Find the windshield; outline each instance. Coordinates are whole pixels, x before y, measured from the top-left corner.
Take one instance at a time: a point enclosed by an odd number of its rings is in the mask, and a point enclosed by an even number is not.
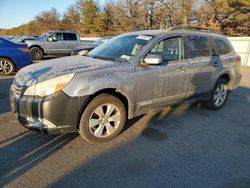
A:
[[[48,33],[44,33],[40,36],[38,37],[41,38],[47,37],[53,33],[54,32],[46,32]]]
[[[99,39],[97,40],[90,45],[97,46],[98,46],[104,43],[104,40],[103,39]]]
[[[134,57],[139,51],[143,46],[147,44],[149,40],[150,40],[154,37],[151,36],[137,35],[131,35],[127,36],[123,36],[114,38],[101,45],[90,52],[89,52],[87,56],[106,60],[118,61],[120,62],[124,61],[128,61]]]

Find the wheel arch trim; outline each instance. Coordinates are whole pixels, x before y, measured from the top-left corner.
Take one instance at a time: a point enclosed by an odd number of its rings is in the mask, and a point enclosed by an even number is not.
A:
[[[78,114],[77,121],[77,126],[76,124],[77,131],[79,127],[82,114],[87,106],[95,97],[100,95],[101,94],[109,94],[118,98],[124,104],[127,114],[127,118],[129,119],[133,118],[133,105],[131,105],[129,98],[125,93],[121,91],[116,89],[117,88],[104,88],[102,89],[97,91],[93,94],[88,96],[86,100],[85,100],[81,106],[80,110]]]
[[[31,48],[35,47],[39,47],[43,52],[44,54],[45,52],[45,51],[43,47],[39,45],[35,44],[37,45],[31,45],[29,48],[30,51],[31,49]]]
[[[235,76],[233,72],[229,70],[226,70],[217,75],[215,79],[214,80],[213,86],[214,85],[215,85],[217,81],[221,78],[224,78],[225,80],[225,77],[228,77],[228,88],[230,91],[233,87],[233,85],[235,78]]]
[[[1,56],[0,54],[0,58],[5,58],[11,61],[14,65],[15,71],[17,69],[17,65],[15,61],[11,58],[7,56]]]

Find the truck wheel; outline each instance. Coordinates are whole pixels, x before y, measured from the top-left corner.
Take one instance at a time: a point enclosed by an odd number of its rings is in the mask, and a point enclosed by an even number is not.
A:
[[[119,135],[123,128],[125,124],[126,120],[126,111],[123,103],[117,98],[111,95],[105,94],[101,94],[94,98],[88,105],[82,114],[79,126],[79,132],[82,137],[88,141],[93,143],[104,142],[110,140]]]
[[[216,83],[212,91],[211,90],[210,98],[208,102],[208,105],[211,110],[218,110],[222,108],[226,102],[228,97],[228,93],[227,84],[228,84],[227,80],[220,78]]]
[[[42,49],[38,47],[32,47],[30,50],[31,55],[33,60],[41,60],[42,59],[44,54]]]
[[[0,74],[3,75],[9,75],[13,74],[14,70],[15,72],[15,67],[14,63],[10,60],[6,58],[0,58]]]

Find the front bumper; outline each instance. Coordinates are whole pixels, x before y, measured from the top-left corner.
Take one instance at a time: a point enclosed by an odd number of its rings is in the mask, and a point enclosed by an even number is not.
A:
[[[78,51],[74,50],[72,50],[70,54],[71,56],[76,55],[78,55]]]
[[[50,96],[46,97],[34,97],[19,95],[21,96],[16,96],[12,85],[10,92],[10,96],[11,110],[15,113],[20,124],[29,129],[51,134],[59,134],[72,132],[76,132],[79,114],[82,106],[87,97],[71,97],[67,96],[64,92],[59,92]]]

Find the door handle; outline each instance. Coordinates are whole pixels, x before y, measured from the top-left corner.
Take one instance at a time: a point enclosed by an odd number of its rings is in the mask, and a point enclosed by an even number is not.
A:
[[[186,71],[186,67],[181,67],[176,70],[178,72],[185,72]]]
[[[216,67],[220,66],[220,62],[216,61],[214,63],[213,61],[213,66]]]

